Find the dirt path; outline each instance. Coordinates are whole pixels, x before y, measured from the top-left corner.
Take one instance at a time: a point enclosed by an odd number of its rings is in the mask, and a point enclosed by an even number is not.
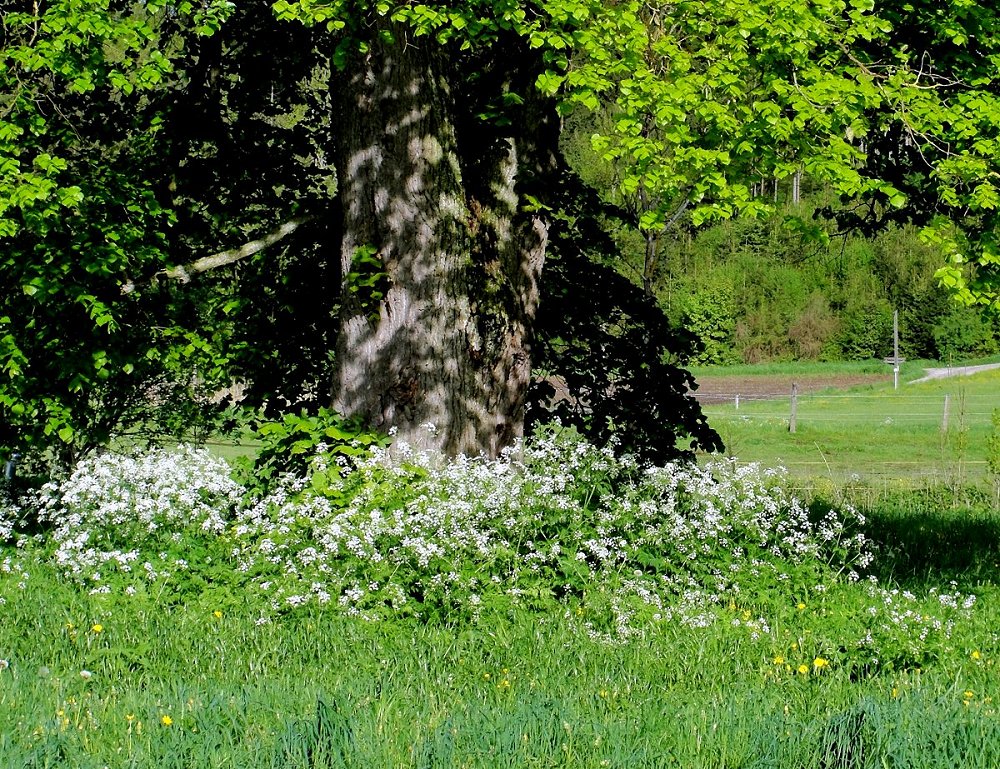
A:
[[[1000,368],[1000,363],[969,366],[937,368],[930,368],[924,369],[925,375],[924,377],[911,381],[910,384],[923,382],[957,376],[965,376],[970,375],[984,371]]]

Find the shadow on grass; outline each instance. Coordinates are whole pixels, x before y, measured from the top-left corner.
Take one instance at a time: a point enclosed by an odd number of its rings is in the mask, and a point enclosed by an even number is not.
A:
[[[928,492],[917,492],[860,508],[866,517],[865,534],[876,544],[877,556],[869,571],[882,581],[895,583],[903,587],[928,587],[954,581],[963,589],[985,584],[1000,585],[1000,512],[984,498],[967,497],[957,501],[955,495],[941,489]]]

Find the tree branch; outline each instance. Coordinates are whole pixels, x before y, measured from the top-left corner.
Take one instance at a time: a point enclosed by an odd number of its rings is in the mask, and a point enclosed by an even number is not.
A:
[[[251,256],[287,237],[303,224],[315,218],[310,216],[291,219],[261,238],[246,243],[241,246],[200,258],[194,261],[155,273],[147,282],[154,282],[161,278],[178,280],[183,283],[188,283],[194,275],[231,264]],[[130,280],[121,285],[121,294],[127,294],[134,292],[138,286]]]

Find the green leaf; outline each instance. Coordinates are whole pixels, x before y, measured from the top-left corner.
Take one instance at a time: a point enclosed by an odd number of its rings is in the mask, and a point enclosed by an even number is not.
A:
[[[550,70],[548,70],[538,75],[536,81],[536,85],[544,94],[552,96],[558,92],[565,79],[564,76]]]

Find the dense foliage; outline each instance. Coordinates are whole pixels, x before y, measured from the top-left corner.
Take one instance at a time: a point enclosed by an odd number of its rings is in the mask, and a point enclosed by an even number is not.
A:
[[[893,353],[893,312],[899,312],[900,353],[906,358],[950,361],[992,355],[1000,351],[1000,323],[995,313],[955,303],[933,277],[940,253],[920,240],[915,229],[893,227],[874,237],[844,233],[828,242],[803,242],[798,234],[781,226],[780,220],[734,220],[697,231],[681,231],[661,242],[662,257],[653,287],[657,299],[677,325],[688,330],[701,342],[692,359],[700,363],[753,363],[798,360],[868,360],[886,357]],[[633,254],[622,266],[638,264],[636,237],[627,231],[618,231],[623,254]]]
[[[336,94],[372,55],[394,57],[419,40],[437,79],[455,88],[443,129],[490,137],[489,147],[537,145],[537,156],[513,171],[513,216],[531,220],[562,269],[593,275],[591,261],[632,263],[638,284],[666,310],[670,323],[619,289],[593,319],[525,310],[524,344],[537,338],[539,373],[562,378],[574,397],[548,406],[603,441],[617,428],[629,427],[635,448],[666,459],[682,436],[694,449],[718,446],[674,367],[689,347],[663,338],[680,324],[702,339],[701,360],[881,356],[891,307],[902,310],[905,354],[947,356],[996,350],[995,323],[946,307],[924,278],[943,255],[949,263],[935,275],[968,303],[995,302],[997,11],[972,4],[825,2],[590,3],[573,0],[460,4],[349,3],[323,0],[261,4],[58,0],[4,14],[0,72],[0,271],[0,447],[50,447],[54,459],[70,464],[123,431],[209,430],[225,385],[246,379],[250,404],[270,410],[318,408],[327,396],[341,300],[362,287],[376,309],[388,291],[379,243],[360,244],[373,263],[364,275],[343,263],[344,164],[334,150],[351,140]],[[701,236],[690,228],[736,216],[762,217],[776,210],[770,191],[795,182],[820,190],[826,216],[869,233],[890,223],[919,228],[927,249],[911,260],[891,235],[869,247],[853,240],[833,270],[834,250],[806,258],[791,238],[763,232],[771,226],[747,220]],[[486,156],[464,160],[461,227],[467,227],[480,275],[469,307],[497,299],[488,274],[500,264],[475,219],[491,189]],[[586,144],[603,165],[587,190],[558,156],[546,166],[540,126],[553,125],[557,109],[561,117],[591,116]],[[580,220],[617,216],[621,255],[590,243]],[[498,443],[518,435],[530,375],[512,398],[512,422]],[[230,269],[199,279],[194,257],[214,252]],[[608,372],[594,376],[590,354],[614,347]],[[385,397],[408,390],[390,382],[362,382]],[[798,220],[797,231],[823,236],[826,226]],[[580,203],[595,187],[608,211]],[[487,350],[471,345],[470,372]],[[656,430],[643,428],[642,413],[655,414]],[[787,265],[795,258],[809,263],[804,273]]]

